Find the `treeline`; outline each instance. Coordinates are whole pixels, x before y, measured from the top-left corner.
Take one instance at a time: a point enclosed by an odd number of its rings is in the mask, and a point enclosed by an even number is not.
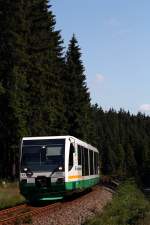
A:
[[[150,145],[149,137],[150,135],[150,118],[140,114],[134,116],[122,110],[118,113],[113,110],[106,112],[96,105],[92,106],[90,100],[90,95],[87,86],[85,73],[81,55],[81,50],[74,34],[65,51],[62,37],[60,31],[55,29],[56,21],[51,8],[47,0],[0,0],[0,177],[5,178],[18,176],[19,148],[20,138],[24,136],[72,135],[84,140],[98,147],[100,151],[101,161],[101,169],[104,174],[109,174],[117,176],[139,176],[143,178],[149,173]]]
[[[93,117],[93,123],[95,120],[95,129],[96,137],[95,142],[100,150],[101,160],[101,170],[103,174],[105,174],[120,177],[135,177],[138,181],[142,181],[146,185],[150,185],[150,179],[149,181],[150,171],[150,117],[139,113],[137,115],[133,115],[121,109],[118,113],[114,109],[110,109],[108,112],[104,112],[101,107],[96,105],[92,107]]]

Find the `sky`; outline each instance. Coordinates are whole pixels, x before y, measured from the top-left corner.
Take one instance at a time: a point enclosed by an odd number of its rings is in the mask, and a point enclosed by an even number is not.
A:
[[[92,103],[96,103],[105,110],[109,110],[109,108],[113,108],[118,111],[121,108],[136,115],[139,111],[145,113],[146,115],[150,115],[150,37],[150,0],[66,0],[51,0],[52,9],[53,13],[56,17],[56,25],[55,29],[61,30],[61,35],[64,41],[64,46],[67,48],[69,41],[74,33],[75,34],[82,53],[82,60],[85,68],[85,72],[87,81],[87,85],[89,89]]]

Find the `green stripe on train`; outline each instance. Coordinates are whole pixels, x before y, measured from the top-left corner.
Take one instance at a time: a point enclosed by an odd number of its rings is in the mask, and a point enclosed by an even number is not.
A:
[[[76,181],[66,182],[65,185],[66,190],[71,190],[78,189],[87,188],[92,186],[98,183],[99,181],[99,177],[94,178],[88,179]]]
[[[55,200],[59,198],[59,199],[63,197],[68,191],[72,191],[78,189],[83,189],[88,188],[93,186],[99,182],[99,177],[95,177],[97,178],[86,179],[78,181],[66,182],[62,184],[52,183],[50,187],[39,188],[34,185],[36,184],[20,184],[20,189],[22,194],[28,199],[34,199],[45,200],[47,199],[51,200],[55,199]]]

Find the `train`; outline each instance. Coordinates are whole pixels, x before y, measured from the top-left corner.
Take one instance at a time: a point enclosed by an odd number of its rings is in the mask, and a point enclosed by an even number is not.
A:
[[[19,182],[20,192],[27,200],[32,201],[55,200],[59,200],[64,198],[68,194],[75,192],[82,191],[86,189],[90,188],[98,183],[100,179],[99,166],[99,153],[98,149],[87,143],[75,137],[67,135],[68,136],[54,136],[32,137],[23,137],[21,141],[20,154],[20,177]]]

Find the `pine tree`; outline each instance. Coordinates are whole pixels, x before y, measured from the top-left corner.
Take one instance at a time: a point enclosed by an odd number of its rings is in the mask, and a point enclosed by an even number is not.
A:
[[[30,0],[26,1],[22,0],[13,1],[7,0],[6,1],[0,0],[0,44],[1,42],[0,51],[0,105],[1,109],[0,114],[0,123],[1,131],[0,135],[2,156],[2,160],[4,164],[8,161],[10,166],[3,165],[2,167],[7,169],[2,173],[6,175],[11,174],[13,165],[12,165],[17,157],[19,149],[19,141],[22,136],[29,135],[44,135],[63,134],[65,129],[65,124],[63,102],[63,84],[62,86],[64,64],[62,42],[60,32],[54,30],[55,22],[55,17],[53,16],[51,11],[48,11],[48,1],[44,0]]]
[[[67,124],[66,125],[67,121],[65,117],[64,95],[64,86],[65,64],[64,52],[63,41],[61,37],[60,31],[56,30],[55,31],[55,26],[56,22],[55,17],[52,12],[53,11],[49,11],[49,16],[51,19],[50,33],[49,36],[50,37],[49,44],[49,78],[47,81],[47,111],[51,110],[48,116],[48,132],[49,132],[54,135],[62,135],[67,134],[66,128]]]
[[[26,120],[27,115],[26,98],[26,89],[27,85],[26,78],[26,65],[28,61],[26,50],[26,22],[24,12],[24,1],[20,0],[16,1],[5,0],[0,0],[0,109],[0,125],[1,131],[0,136],[2,161],[4,170],[1,173],[2,176],[12,175],[12,169],[13,165],[18,158],[19,146],[19,141],[21,136],[26,135],[28,130]]]
[[[126,147],[126,157],[125,155],[126,159],[125,158],[126,162],[125,160],[126,164],[126,172],[127,176],[132,177],[132,176],[136,176],[137,174],[137,163],[135,159],[134,150],[131,145],[131,144],[128,143]]]
[[[116,175],[116,156],[111,144],[109,140],[109,138],[105,143],[102,150],[102,172],[103,174]]]
[[[100,151],[101,153],[101,149],[103,145],[105,137],[104,126],[103,126],[106,121],[105,118],[105,114],[102,108],[100,106],[99,108],[97,104],[93,105],[91,107],[92,114],[91,112],[92,118],[92,123],[93,127],[92,128],[93,134],[91,139],[91,143],[95,146],[97,146],[97,147]]]
[[[84,67],[81,58],[81,51],[80,49],[77,41],[75,36],[74,34],[72,38],[70,41],[67,52],[66,57],[66,64],[65,85],[65,94],[64,99],[66,108],[66,112],[65,114],[68,121],[68,133],[79,138],[86,140],[88,139],[89,135],[88,133],[91,125],[90,122],[90,98],[86,83],[86,78],[84,72]]]
[[[115,154],[116,152],[116,172],[119,177],[121,177],[125,175],[125,152],[123,148],[122,144],[117,144]]]
[[[150,183],[149,179],[147,179],[150,175],[150,149],[148,145],[148,141],[147,143],[146,140],[143,140],[142,144],[144,145],[141,147],[141,151],[142,157],[141,156],[142,164],[139,168],[139,170],[141,177],[142,181],[144,184],[145,185],[149,186],[150,184]]]
[[[64,120],[63,111],[63,89],[61,81],[62,81],[63,73],[64,61],[62,56],[63,52],[62,43],[60,32],[54,30],[55,26],[55,18],[50,10],[48,12],[48,1],[44,0],[31,0],[29,4],[30,4],[30,9],[28,13],[29,25],[28,52],[30,56],[30,64],[28,68],[28,99],[30,108],[29,119],[30,135],[51,135],[63,133],[63,128],[62,121]]]

